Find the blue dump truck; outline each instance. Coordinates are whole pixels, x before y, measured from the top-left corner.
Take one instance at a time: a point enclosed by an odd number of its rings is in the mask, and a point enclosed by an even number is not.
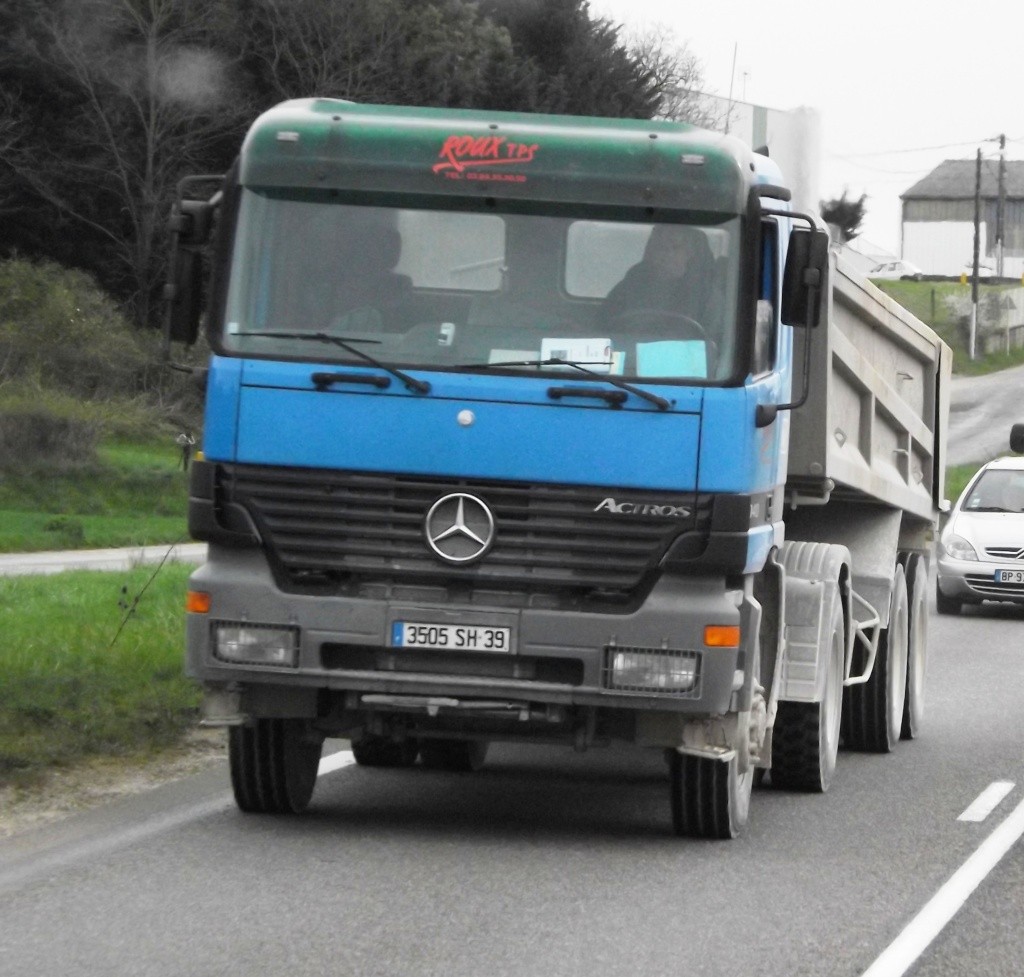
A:
[[[678,123],[381,106],[311,98],[287,102],[257,118],[226,176],[185,180],[175,208],[166,338],[193,344],[202,322],[211,350],[202,449],[190,472],[189,527],[209,554],[188,585],[187,671],[203,685],[205,722],[228,726],[231,780],[239,808],[253,813],[299,813],[311,799],[324,737],[348,737],[359,765],[475,771],[493,742],[544,743],[579,751],[615,744],[660,751],[667,761],[666,821],[679,836],[733,838],[746,825],[753,783],[764,776],[773,788],[826,791],[841,747],[887,752],[919,731],[924,701],[928,563],[941,488],[950,352],[931,331],[842,263],[817,215],[791,212],[791,195],[776,164],[730,137]]]

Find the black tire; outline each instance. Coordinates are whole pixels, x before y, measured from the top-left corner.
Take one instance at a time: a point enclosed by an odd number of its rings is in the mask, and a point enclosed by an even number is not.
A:
[[[727,762],[679,754],[675,749],[667,752],[669,765],[670,795],[673,832],[678,836],[707,839],[729,839],[737,837],[747,825],[754,768],[740,777],[736,757]]]
[[[960,614],[963,606],[963,602],[957,598],[949,597],[943,594],[936,582],[936,602],[937,612],[941,615],[946,615],[955,616]]]
[[[901,738],[905,740],[915,739],[919,736],[923,721],[925,702],[925,681],[927,661],[928,627],[929,614],[927,589],[928,563],[921,555],[908,555],[905,562],[909,607],[909,628],[907,686],[901,732]]]
[[[902,727],[907,678],[907,659],[909,632],[909,614],[907,588],[903,567],[897,565],[890,603],[889,626],[881,632],[874,668],[868,682],[847,687],[844,693],[842,733],[845,746],[851,749],[875,752],[891,752],[899,741]],[[854,672],[862,667],[864,648],[858,648],[854,663]]]
[[[423,740],[420,745],[420,754],[424,768],[454,772],[473,772],[479,770],[485,762],[489,744],[485,741],[459,740]]]
[[[305,721],[292,719],[258,719],[250,725],[230,727],[228,740],[231,780],[237,807],[248,813],[292,814],[302,812],[308,805],[316,783],[323,740]]]
[[[777,788],[825,793],[835,774],[840,735],[845,655],[845,630],[841,603],[836,599],[833,609],[829,643],[828,670],[822,702],[779,702],[772,737],[771,785]]]
[[[396,742],[379,737],[369,736],[352,743],[352,753],[357,763],[361,766],[377,768],[398,768],[409,767],[415,764],[419,751],[419,742],[409,737],[401,742]]]

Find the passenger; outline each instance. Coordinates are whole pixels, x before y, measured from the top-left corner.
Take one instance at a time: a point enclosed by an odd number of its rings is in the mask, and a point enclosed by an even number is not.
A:
[[[677,225],[660,224],[654,226],[647,242],[642,260],[631,268],[605,299],[602,316],[606,323],[631,314],[650,313],[656,320],[660,315],[666,323],[681,315],[694,320],[703,327],[707,314],[708,297],[714,262],[706,237],[699,229]]]

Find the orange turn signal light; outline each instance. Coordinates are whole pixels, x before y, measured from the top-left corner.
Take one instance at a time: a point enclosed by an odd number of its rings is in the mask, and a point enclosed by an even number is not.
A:
[[[725,626],[719,625],[707,625],[704,630],[704,644],[708,647],[738,648],[740,644],[740,627],[736,625]]]
[[[204,614],[209,613],[211,606],[211,595],[205,592],[188,591],[186,598],[186,611],[189,613]]]

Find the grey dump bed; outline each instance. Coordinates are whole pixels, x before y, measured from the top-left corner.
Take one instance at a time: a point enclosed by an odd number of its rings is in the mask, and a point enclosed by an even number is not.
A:
[[[827,343],[817,333],[812,340],[811,388],[807,404],[792,412],[788,485],[790,497],[799,504],[802,495],[808,502],[829,495],[854,501],[876,501],[932,523],[942,493],[951,350],[931,329],[861,276],[848,262],[832,254],[828,312],[820,329],[827,329]],[[798,333],[794,371],[798,376],[803,351]]]

